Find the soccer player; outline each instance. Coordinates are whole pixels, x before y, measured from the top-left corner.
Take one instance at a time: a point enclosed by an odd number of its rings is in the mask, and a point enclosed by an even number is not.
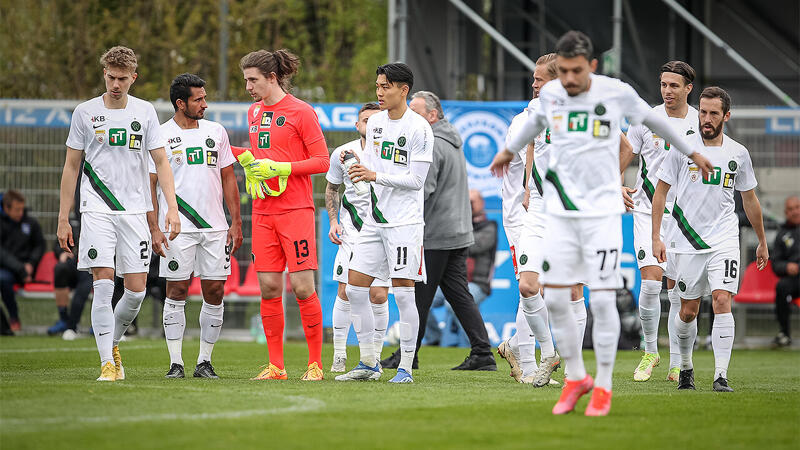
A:
[[[380,370],[373,346],[374,318],[369,303],[369,289],[374,279],[391,280],[399,312],[401,358],[396,375],[389,381],[395,383],[413,383],[412,364],[416,349],[419,321],[415,298],[415,281],[425,281],[423,250],[424,204],[423,189],[433,152],[433,133],[428,121],[407,106],[407,97],[413,85],[413,74],[408,66],[402,63],[391,63],[377,67],[376,92],[381,111],[368,119],[366,140],[367,146],[360,164],[351,167],[349,173],[354,183],[364,180],[370,182],[370,212],[361,230],[350,264],[346,293],[351,305],[351,315],[360,346],[360,363],[347,374],[337,376],[336,380],[358,380],[379,378],[374,374]]]
[[[699,175],[697,167],[682,154],[669,151],[657,174],[659,180],[652,202],[652,244],[653,252],[659,263],[664,263],[668,251],[675,262],[681,309],[675,320],[681,359],[678,389],[695,389],[692,356],[693,345],[697,333],[696,322],[701,297],[710,293],[715,316],[712,332],[712,344],[715,360],[713,390],[719,392],[732,392],[727,379],[735,328],[731,307],[731,300],[738,290],[740,270],[739,223],[734,209],[734,190],[740,192],[745,213],[757,235],[759,243],[756,250],[757,269],[765,269],[769,257],[760,204],[754,190],[757,184],[750,156],[746,148],[722,132],[724,124],[729,120],[731,100],[727,92],[718,87],[707,87],[700,95],[698,128],[702,139],[695,138],[699,145],[700,152],[710,160],[714,168],[709,177]],[[675,198],[671,213],[678,231],[669,235],[666,244],[661,237],[661,224],[668,191],[675,187]]]
[[[239,192],[233,166],[235,160],[231,151],[226,130],[220,124],[204,119],[204,112],[207,107],[205,81],[195,75],[187,73],[175,77],[170,87],[170,99],[175,110],[175,115],[161,126],[165,147],[169,147],[169,159],[175,181],[176,198],[180,215],[182,232],[170,245],[159,227],[166,205],[162,191],[156,189],[155,169],[151,164],[150,177],[154,211],[147,214],[153,240],[153,251],[161,256],[158,274],[166,279],[166,296],[163,313],[163,324],[171,365],[165,378],[184,378],[184,365],[181,352],[186,321],[184,307],[192,274],[201,279],[203,301],[199,317],[200,329],[200,349],[193,377],[218,378],[211,364],[211,353],[221,331],[224,310],[223,301],[224,283],[230,273],[231,256],[241,246],[242,240]],[[231,226],[228,225],[223,207],[223,198],[231,215]]]
[[[131,49],[116,45],[100,57],[106,88],[105,94],[78,105],[73,113],[67,142],[67,153],[61,181],[57,235],[61,248],[68,253],[75,242],[68,219],[72,207],[78,173],[84,158],[80,197],[81,227],[79,242],[78,269],[92,271],[94,294],[91,313],[92,326],[101,360],[101,374],[97,381],[112,381],[125,379],[118,344],[124,333],[137,314],[144,298],[150,255],[151,238],[145,214],[152,209],[148,171],[148,159],[152,158],[166,205],[164,229],[172,241],[180,231],[172,172],[164,150],[155,108],[149,103],[127,94],[136,79],[137,57]],[[113,312],[111,306],[116,268],[116,275],[124,277],[125,292]]]
[[[654,113],[629,85],[616,79],[593,74],[597,64],[590,39],[582,32],[570,31],[561,37],[556,45],[559,80],[548,83],[540,90],[540,106],[508,144],[510,148],[521,148],[548,127],[551,135],[551,147],[546,167],[543,194],[547,214],[544,258],[542,265],[545,297],[553,335],[566,366],[565,386],[553,410],[553,414],[564,414],[573,410],[578,399],[595,388],[585,415],[607,415],[611,405],[612,374],[620,329],[615,290],[620,287],[621,216],[624,206],[620,194],[619,158],[620,126],[624,116],[634,124],[643,122],[677,146],[680,151],[690,153],[688,143],[673,131],[666,120]],[[572,309],[569,305],[571,289],[578,281],[586,281],[592,292],[591,307],[594,319],[593,340],[597,363],[597,381],[587,374],[578,347],[578,331]],[[497,155],[490,168],[497,175],[514,156],[507,149]],[[710,167],[708,160],[696,153],[691,153],[692,159],[706,172]]]
[[[362,106],[355,126],[361,137],[336,148],[332,153],[330,159],[330,167],[326,175],[327,183],[325,199],[330,221],[329,240],[340,247],[337,252],[333,269],[333,279],[339,282],[332,315],[334,356],[330,372],[346,372],[346,343],[351,321],[350,305],[346,293],[349,265],[358,236],[365,220],[370,213],[370,200],[368,192],[361,194],[356,191],[344,165],[340,161],[341,154],[348,151],[362,156],[366,141],[367,122],[369,118],[380,111],[378,103],[367,103]],[[375,279],[370,288],[369,296],[373,314],[375,318],[374,337],[375,354],[379,361],[389,318],[388,305],[388,281]],[[339,189],[343,183],[345,188],[340,200]]]
[[[503,176],[502,192],[503,206],[503,224],[511,251],[514,270],[519,283],[520,298],[516,318],[516,334],[498,346],[498,354],[511,365],[511,376],[519,382],[541,387],[549,383],[552,372],[561,365],[551,337],[547,310],[540,292],[539,280],[540,262],[536,262],[541,254],[544,220],[541,214],[542,200],[536,183],[532,190],[528,178],[534,166],[533,155],[527,155],[528,147],[535,147],[536,157],[541,157],[547,150],[548,140],[543,134],[537,137],[534,145],[529,144],[517,149],[507,171]],[[538,105],[539,91],[545,83],[557,77],[556,55],[552,53],[541,56],[536,62],[536,68],[533,75],[533,99],[526,110],[514,117],[508,131],[507,139],[514,135],[519,127],[523,126],[528,116]],[[535,338],[539,340],[541,351],[541,365],[537,366],[535,355]]]
[[[247,90],[255,101],[248,110],[250,148],[232,147],[234,154],[246,170],[257,170],[257,177],[267,180],[254,183],[248,173],[247,190],[254,196],[252,222],[252,257],[258,276],[261,292],[261,315],[269,353],[269,363],[253,380],[284,380],[288,378],[283,355],[284,313],[282,301],[283,285],[283,271],[288,268],[290,282],[298,303],[309,351],[308,368],[300,379],[310,381],[323,380],[321,352],[323,334],[321,305],[315,291],[314,272],[317,268],[314,209],[310,175],[326,172],[329,167],[328,150],[316,114],[311,106],[290,94],[290,79],[297,71],[300,59],[286,49],[273,51],[259,50],[245,55],[240,62]]]
[[[657,345],[659,323],[661,312],[660,294],[662,285],[662,276],[666,274],[670,304],[668,328],[670,343],[670,363],[667,380],[677,382],[680,359],[674,325],[674,318],[680,308],[680,299],[675,289],[675,271],[670,257],[665,265],[658,263],[651,250],[651,202],[657,182],[656,174],[670,147],[671,144],[642,124],[631,126],[627,133],[633,151],[622,152],[620,169],[624,177],[624,171],[635,155],[639,156],[639,169],[634,190],[623,188],[626,207],[633,209],[634,225],[634,245],[642,280],[639,298],[639,311],[645,343],[644,354],[633,375],[634,381],[649,381],[653,368],[659,364],[660,358]],[[664,103],[652,109],[667,120],[682,137],[697,134],[697,110],[687,104],[687,97],[692,90],[695,70],[683,61],[669,61],[661,67],[660,90]],[[662,221],[662,240],[671,233],[673,224],[669,214],[675,194],[670,190]]]

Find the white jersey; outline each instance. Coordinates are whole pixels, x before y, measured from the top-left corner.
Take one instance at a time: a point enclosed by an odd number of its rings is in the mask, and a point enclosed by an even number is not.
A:
[[[549,128],[539,134],[534,140],[534,162],[532,166],[531,175],[529,180],[531,200],[538,198],[542,198],[543,186],[543,180],[546,173],[551,143],[551,136]],[[529,102],[528,111],[528,115],[532,115],[539,108],[540,102],[540,98],[535,98]]]
[[[521,148],[517,148],[509,149],[515,154],[508,167],[507,171],[503,177],[501,189],[502,203],[502,215],[504,228],[517,226],[521,226],[525,211],[522,205],[522,202],[525,190],[525,178],[526,154],[527,144]],[[526,110],[514,117],[508,129],[506,144],[510,138],[516,132],[518,128],[524,126],[528,115]]]
[[[175,122],[173,118],[161,125],[161,132],[174,178],[176,197],[181,224],[181,232],[200,232],[223,231],[229,229],[223,206],[223,192],[221,178],[221,169],[232,165],[235,160],[231,150],[227,133],[223,126],[215,122],[203,119],[199,120],[197,128],[183,129]],[[166,200],[160,187],[158,187],[159,215],[159,225],[164,226],[167,207]],[[155,166],[151,160],[150,165],[150,173],[156,173]]]
[[[627,136],[633,148],[633,153],[639,155],[640,161],[640,167],[635,186],[636,191],[632,197],[634,201],[634,210],[645,213],[651,214],[652,205],[651,201],[658,181],[656,174],[662,162],[670,149],[670,144],[642,123],[629,128]],[[668,117],[663,103],[652,109],[657,112],[669,121],[670,125],[681,135],[689,136],[698,133],[698,111],[690,105],[685,117],[681,118]],[[668,210],[670,209],[675,197],[674,191],[670,190],[667,195],[666,205]]]
[[[542,128],[548,127],[553,142],[547,161],[543,193],[546,213],[566,217],[597,217],[623,213],[625,209],[620,192],[619,151],[621,122],[624,116],[633,124],[640,123],[651,109],[629,85],[617,79],[591,73],[590,89],[576,96],[569,96],[558,79],[544,85],[540,92],[540,105],[528,123]],[[523,139],[526,134],[520,134],[513,142]]]
[[[692,141],[698,144],[694,147],[713,164],[714,170],[709,180],[704,180],[699,169],[689,158],[678,152],[672,151],[668,153],[657,174],[658,178],[671,185],[671,190],[675,191],[676,197],[672,212],[679,233],[675,232],[665,244],[668,252],[677,253],[703,253],[731,247],[738,248],[739,242],[739,232],[738,219],[734,209],[734,190],[745,191],[754,189],[757,184],[750,156],[746,148],[724,134],[722,146],[718,147],[703,146],[699,133]]]
[[[341,152],[351,151],[361,158],[363,154],[360,138],[337,147],[331,154],[329,170],[326,175],[327,181],[335,185],[344,184],[345,188],[338,213],[343,230],[342,239],[354,245],[354,238],[362,228],[364,219],[370,212],[370,195],[360,195],[355,191],[352,181],[340,159]]]
[[[78,105],[73,112],[69,134],[66,143],[67,147],[84,152],[85,156],[81,181],[79,211],[112,214],[140,214],[152,210],[152,204],[149,187],[148,162],[152,158],[148,152],[165,146],[158,129],[160,125],[154,107],[148,102],[128,95],[126,107],[122,109],[107,109],[101,95]]]
[[[415,161],[432,163],[434,141],[432,129],[427,121],[408,107],[402,117],[396,120],[390,119],[387,111],[382,111],[371,116],[368,121],[367,128],[366,147],[364,153],[365,166],[378,173],[383,173],[391,175],[411,173],[411,163]],[[371,188],[370,220],[378,226],[383,227],[424,223],[424,189],[414,190],[385,186],[373,181]]]

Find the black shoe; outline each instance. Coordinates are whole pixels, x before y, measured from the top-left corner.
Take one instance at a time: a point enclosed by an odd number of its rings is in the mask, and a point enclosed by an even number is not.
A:
[[[713,391],[718,392],[734,392],[734,390],[729,386],[726,378],[720,376],[714,381],[713,386]]]
[[[184,367],[181,365],[176,363],[172,363],[170,368],[168,372],[165,376],[165,378],[185,378]]]
[[[493,355],[477,355],[471,354],[458,366],[452,368],[451,370],[466,370],[489,371],[496,371],[497,369],[495,360]]]
[[[677,389],[680,390],[695,390],[694,378],[693,369],[689,369],[687,370],[680,370],[679,375],[679,379]]]
[[[387,358],[380,361],[381,367],[383,369],[398,369],[401,358],[401,352],[399,348]],[[412,369],[415,370],[419,368],[418,356],[416,354],[412,362]]]
[[[205,378],[218,379],[219,378],[215,372],[210,362],[211,361],[203,361],[197,365],[193,375],[195,377],[201,378]]]

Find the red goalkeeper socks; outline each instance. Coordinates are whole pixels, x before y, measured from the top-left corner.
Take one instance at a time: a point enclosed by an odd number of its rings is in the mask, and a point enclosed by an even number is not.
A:
[[[323,340],[322,317],[321,305],[316,293],[314,293],[304,300],[298,299],[299,309],[309,351],[309,364],[316,362],[320,368],[322,368],[321,353],[321,349]]]
[[[269,361],[280,369],[284,368],[283,342],[284,326],[284,314],[281,296],[270,299],[262,298],[260,308],[261,317],[268,348],[269,357]],[[319,304],[317,301],[318,309],[319,311]],[[322,336],[320,331],[320,337]]]

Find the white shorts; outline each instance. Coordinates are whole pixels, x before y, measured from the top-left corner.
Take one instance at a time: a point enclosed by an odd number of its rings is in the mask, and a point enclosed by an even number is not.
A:
[[[504,230],[509,246],[510,252],[511,250],[512,263],[516,279],[519,280],[517,250],[519,246],[521,233],[522,231],[522,225],[516,226],[504,226]]]
[[[353,253],[352,252],[352,246],[349,240],[342,239],[336,255],[333,270],[333,280],[346,284],[348,280],[348,272]],[[372,284],[373,287],[389,287],[391,284],[389,280],[382,280],[378,278],[375,278]]]
[[[81,215],[81,227],[79,243],[78,269],[88,271],[93,268],[105,267],[114,268],[118,276],[130,273],[148,273],[151,254],[151,237],[145,214],[108,214],[93,212],[86,212]]]
[[[426,274],[423,250],[424,224],[403,225],[392,227],[378,227],[374,225],[365,223],[361,230],[350,261],[350,269],[385,281],[391,279],[410,279],[416,281],[426,281]]]
[[[545,256],[542,263],[542,279],[545,284],[570,285],[583,282],[591,289],[617,289],[623,286],[620,271],[622,240],[621,215],[585,218],[570,218],[548,215],[546,219],[545,242]]]
[[[546,216],[542,211],[542,200],[540,197],[532,198],[528,208],[523,217],[523,224],[520,235],[518,249],[518,258],[517,263],[519,272],[532,272],[541,273],[541,268],[544,251],[544,241]]]
[[[207,232],[192,232],[180,233],[173,241],[169,241],[169,249],[164,249],[166,256],[160,258],[159,276],[165,278],[169,281],[179,281],[191,279],[192,274],[204,280],[226,280],[231,271],[230,253],[231,248],[226,246],[227,236],[227,231],[209,231]]]
[[[740,272],[739,262],[740,252],[735,246],[709,252],[696,254],[673,254],[677,270],[677,290],[682,299],[693,300],[710,294],[715,290],[723,290],[728,291],[735,295],[738,291]]]
[[[639,211],[633,211],[634,233],[634,245],[636,252],[637,265],[640,270],[644,267],[649,266],[658,266],[665,272],[668,263],[659,263],[653,254],[652,247],[652,215]],[[666,242],[668,222],[671,222],[670,216],[664,214],[662,221],[661,236],[662,242]],[[672,255],[667,255],[668,260]]]

